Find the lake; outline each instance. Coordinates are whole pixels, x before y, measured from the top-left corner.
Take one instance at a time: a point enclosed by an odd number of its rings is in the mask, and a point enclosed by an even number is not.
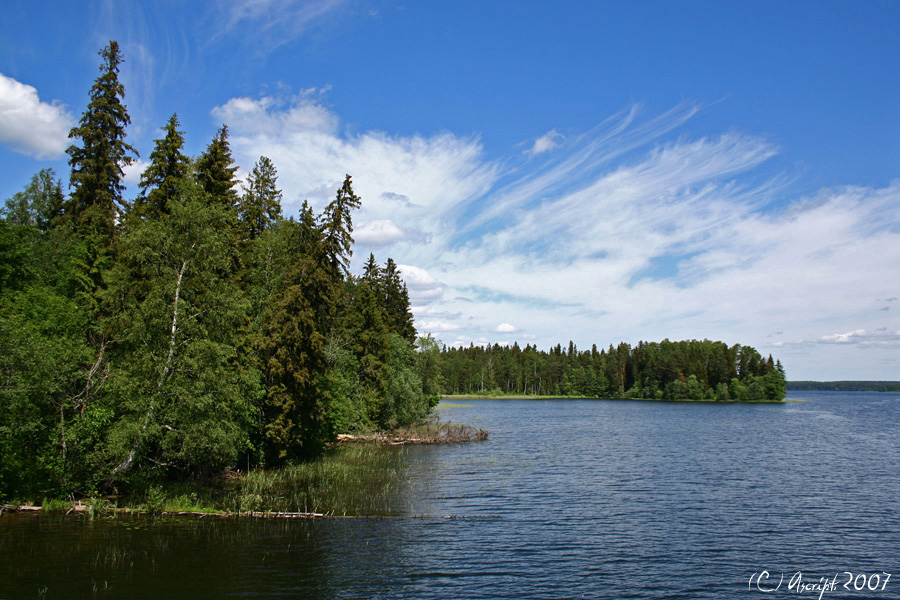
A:
[[[781,404],[724,404],[573,400],[467,400],[469,406],[440,408],[444,418],[489,430],[489,441],[460,445],[397,447],[372,450],[395,453],[406,474],[390,492],[391,517],[306,520],[121,517],[96,518],[5,514],[0,521],[0,600],[27,598],[408,598],[412,599],[537,598],[900,598],[900,394],[792,392],[788,396],[804,402]]]

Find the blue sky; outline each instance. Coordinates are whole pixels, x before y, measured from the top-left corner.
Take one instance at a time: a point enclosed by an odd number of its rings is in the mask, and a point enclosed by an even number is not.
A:
[[[355,216],[357,268],[370,253],[400,263],[411,293],[417,327],[449,344],[532,342],[542,348],[572,340],[581,348],[642,340],[705,338],[752,345],[783,360],[790,379],[900,379],[900,77],[900,2],[455,2],[234,0],[214,3],[178,1],[41,2],[7,1],[0,27],[0,200],[20,190],[34,173],[49,165],[67,180],[66,134],[82,113],[99,65],[97,51],[114,38],[124,50],[123,81],[132,122],[128,139],[146,160],[169,115],[178,113],[190,155],[200,154],[222,123],[229,124],[233,152],[244,176],[259,156],[269,156],[278,169],[288,215],[305,199],[321,209],[349,172],[364,206]],[[141,164],[129,172],[128,194],[134,194]]]

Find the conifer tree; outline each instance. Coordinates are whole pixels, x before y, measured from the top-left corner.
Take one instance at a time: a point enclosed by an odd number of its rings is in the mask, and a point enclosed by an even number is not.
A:
[[[71,195],[67,212],[73,216],[79,227],[87,227],[90,234],[97,234],[106,247],[111,245],[124,187],[122,183],[123,167],[131,164],[139,154],[124,141],[126,136],[125,128],[130,124],[130,118],[123,102],[125,89],[117,77],[122,58],[117,41],[112,41],[99,53],[102,58],[101,73],[90,91],[90,101],[78,125],[70,131],[69,138],[81,142],[69,146],[67,151],[71,168],[70,184],[74,189]]]
[[[352,234],[353,230],[351,211],[361,206],[361,200],[352,190],[351,175],[346,175],[343,185],[338,191],[335,199],[326,208],[320,219],[321,227],[323,232],[326,256],[329,266],[336,277],[349,274],[349,266],[352,253],[351,247],[353,242]]]
[[[155,140],[155,147],[150,156],[150,164],[142,174],[139,186],[142,193],[135,201],[134,212],[137,217],[157,217],[169,212],[168,204],[178,195],[180,182],[190,173],[190,159],[182,153],[184,142],[183,132],[178,130],[179,124],[177,114],[173,114],[162,129],[166,132],[163,138]]]
[[[236,209],[238,198],[235,188],[237,181],[234,176],[237,168],[233,163],[228,137],[227,125],[223,125],[218,131],[204,153],[197,160],[196,168],[198,181],[209,197],[209,203],[220,205],[232,212]]]
[[[263,317],[262,334],[259,339],[259,349],[266,393],[264,404],[266,444],[270,458],[277,460],[319,453],[329,438],[327,397],[322,392],[322,377],[326,361],[324,353],[328,323],[335,310],[333,282],[323,259],[323,247],[318,242],[318,233],[308,206],[304,205],[300,221],[284,221],[278,232],[287,237],[287,251],[279,286]]]
[[[281,218],[281,206],[282,192],[277,187],[277,170],[269,158],[262,156],[257,162],[249,176],[238,206],[241,232],[244,240],[253,240],[259,237],[272,223]]]
[[[417,334],[416,330],[413,324],[413,316],[411,312],[407,286],[400,276],[396,263],[389,257],[381,277],[384,307],[388,325],[393,332],[398,334],[411,343],[415,343]]]

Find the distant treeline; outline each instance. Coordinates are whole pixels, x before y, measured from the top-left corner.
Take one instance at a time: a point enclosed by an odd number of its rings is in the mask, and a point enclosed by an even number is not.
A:
[[[446,394],[525,395],[655,399],[659,400],[776,401],[784,399],[786,393],[784,372],[780,362],[770,357],[764,358],[752,347],[702,340],[642,342],[633,347],[626,343],[600,351],[595,344],[589,351],[579,351],[572,341],[565,350],[560,344],[546,353],[529,344],[523,349],[517,345],[470,346],[466,348],[443,348],[439,356],[441,391]]]
[[[793,391],[809,390],[810,391],[855,391],[878,392],[900,392],[900,382],[896,381],[833,381],[829,382],[811,381],[789,381],[787,384],[787,389]]]

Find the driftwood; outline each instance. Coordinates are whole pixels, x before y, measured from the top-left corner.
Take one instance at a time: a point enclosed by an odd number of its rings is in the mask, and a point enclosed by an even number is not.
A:
[[[474,441],[482,441],[488,438],[488,432],[466,425],[458,425],[449,423],[442,423],[439,427],[427,427],[415,429],[384,432],[369,432],[358,434],[339,434],[336,441],[336,445],[341,445],[349,443],[371,443],[383,445],[460,443]]]

